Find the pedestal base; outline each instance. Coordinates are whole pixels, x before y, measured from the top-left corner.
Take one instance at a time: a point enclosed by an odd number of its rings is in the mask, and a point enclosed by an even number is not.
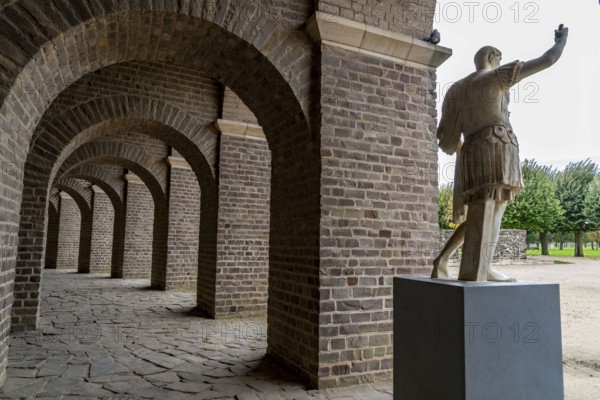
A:
[[[425,399],[430,400],[564,400],[559,292],[559,285],[530,282],[493,283],[489,282],[462,282],[424,278],[394,278],[394,399],[403,400]]]

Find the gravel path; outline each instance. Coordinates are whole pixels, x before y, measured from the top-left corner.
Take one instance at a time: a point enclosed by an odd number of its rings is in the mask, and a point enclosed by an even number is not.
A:
[[[502,271],[521,280],[533,280],[559,283],[561,288],[561,306],[563,349],[563,357],[565,381],[565,399],[570,400],[600,400],[600,260],[565,258],[553,258],[568,262],[575,262],[575,264],[565,264],[505,266],[497,267]]]

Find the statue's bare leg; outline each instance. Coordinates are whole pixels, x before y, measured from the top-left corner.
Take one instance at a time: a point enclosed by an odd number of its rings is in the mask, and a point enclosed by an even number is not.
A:
[[[494,228],[492,234],[492,240],[490,243],[490,247],[489,252],[491,255],[492,259],[495,252],[499,237],[500,229],[503,215],[507,205],[507,203],[503,202],[498,202],[495,209],[494,214]],[[517,280],[493,269],[490,264],[489,270],[487,278],[488,281],[505,282],[512,282]]]
[[[467,213],[467,218],[464,223],[465,227],[465,235],[461,262],[458,279],[465,281],[487,281],[489,269],[493,255],[488,255],[490,244],[493,238],[494,226],[494,218],[496,214],[496,200],[481,200],[471,202],[470,201]]]
[[[448,266],[448,262],[451,255],[464,243],[465,233],[465,224],[461,223],[456,229],[438,256],[433,262],[434,267],[431,276],[433,278],[449,278]]]

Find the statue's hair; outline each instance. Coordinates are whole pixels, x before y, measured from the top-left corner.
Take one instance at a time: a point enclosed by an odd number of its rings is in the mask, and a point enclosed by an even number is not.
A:
[[[498,56],[501,56],[501,52],[494,47],[490,46],[485,46],[476,52],[474,59],[475,65],[477,70],[483,69],[486,65],[488,56],[491,54]]]

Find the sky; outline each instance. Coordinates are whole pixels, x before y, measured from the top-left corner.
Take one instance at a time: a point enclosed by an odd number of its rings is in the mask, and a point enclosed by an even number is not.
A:
[[[441,46],[453,49],[453,56],[438,68],[438,121],[441,114],[441,104],[446,91],[451,84],[474,71],[473,57],[477,50],[486,45],[491,45],[502,51],[502,64],[517,60],[526,61],[540,56],[554,44],[554,30],[562,23],[569,28],[569,37],[561,59],[550,68],[527,78],[514,88],[511,94],[510,117],[513,128],[519,141],[521,159],[536,159],[540,164],[551,165],[561,169],[570,162],[590,158],[600,165],[600,45],[600,7],[599,0],[578,0],[564,1],[544,0],[519,2],[514,0],[482,1],[438,1],[433,27],[441,32]],[[440,152],[440,183],[452,182],[454,157]]]

